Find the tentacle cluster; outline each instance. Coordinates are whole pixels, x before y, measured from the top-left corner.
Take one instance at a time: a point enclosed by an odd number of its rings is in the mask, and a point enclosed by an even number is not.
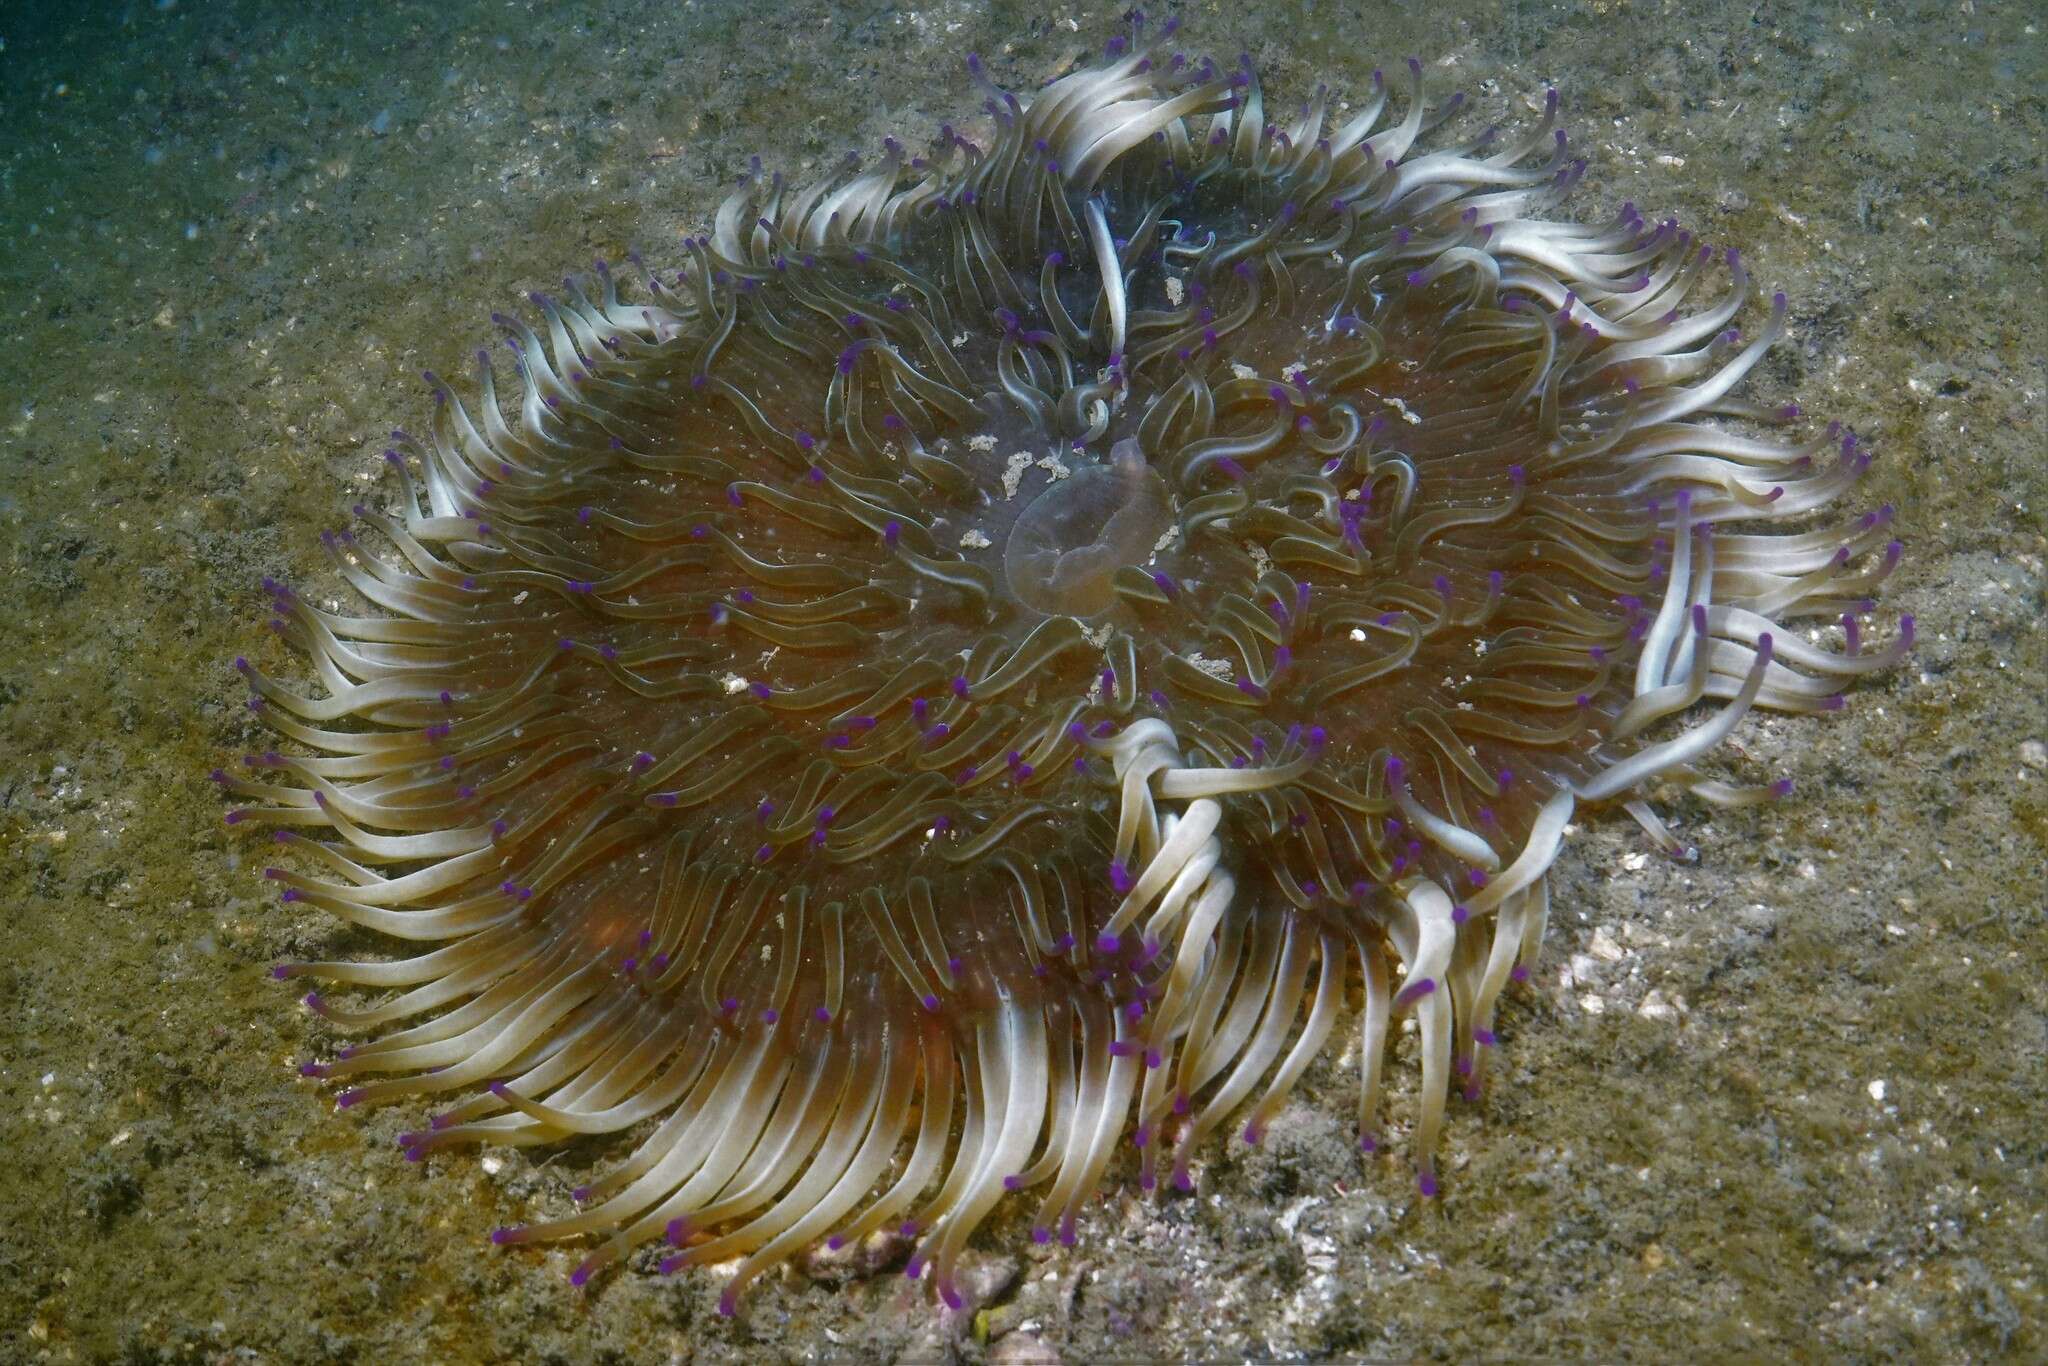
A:
[[[596,272],[532,300],[538,323],[500,316],[510,386],[482,353],[472,399],[435,380],[432,431],[392,443],[394,504],[325,539],[368,614],[328,611],[273,583],[274,627],[314,671],[311,694],[238,661],[280,746],[216,777],[295,855],[269,871],[287,899],[428,949],[414,958],[291,963],[275,971],[348,990],[305,1002],[361,1042],[304,1071],[349,1083],[339,1105],[449,1097],[406,1154],[630,1130],[641,1136],[565,1215],[499,1231],[500,1243],[589,1236],[576,1281],[660,1238],[665,1268],[738,1260],[722,1301],[801,1247],[899,1229],[950,1304],[959,1252],[1008,1191],[1032,1192],[1034,1237],[1065,1240],[1126,1139],[1142,1186],[1191,1183],[1190,1157],[1233,1116],[1253,1143],[1363,990],[1359,1140],[1374,1149],[1394,1021],[1412,1014],[1421,1075],[1410,1144],[1425,1192],[1453,1074],[1479,1096],[1502,994],[1539,952],[1549,868],[1581,804],[1621,802],[1672,852],[1680,846],[1638,794],[1658,778],[1725,805],[1783,795],[1787,785],[1731,786],[1702,762],[1752,707],[1818,712],[1911,643],[1864,649],[1861,622],[1898,552],[1887,508],[1828,520],[1870,456],[1836,427],[1789,445],[1768,432],[1798,418],[1739,398],[1739,384],[1786,327],[1781,295],[1747,341],[1735,328],[1752,292],[1743,261],[1626,207],[1599,225],[1546,219],[1582,174],[1551,102],[1533,129],[1454,137],[1460,101],[1430,105],[1413,62],[1400,99],[1382,82],[1339,124],[1324,91],[1278,120],[1250,67],[1189,60],[1140,35],[1028,98],[988,87],[989,146],[947,129],[929,159],[902,150],[800,189],[755,170],[671,271]],[[1840,621],[1839,650],[1785,631],[1787,621]]]

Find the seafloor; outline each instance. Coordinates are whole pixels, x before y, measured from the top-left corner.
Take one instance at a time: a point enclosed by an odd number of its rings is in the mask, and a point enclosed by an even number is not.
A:
[[[1740,750],[1799,783],[1796,803],[1728,818],[1674,802],[1697,867],[1652,858],[1629,820],[1592,821],[1568,845],[1543,972],[1506,1015],[1506,1083],[1451,1124],[1444,1198],[1419,1204],[1404,1159],[1360,1163],[1347,1138],[1352,1070],[1320,1063],[1260,1150],[1217,1145],[1192,1197],[1150,1203],[1113,1184],[1071,1251],[1031,1249],[1013,1220],[987,1232],[972,1311],[944,1317],[903,1277],[770,1276],[736,1322],[715,1317],[716,1277],[624,1275],[572,1291],[566,1251],[492,1250],[488,1228],[551,1207],[599,1150],[402,1163],[390,1137],[418,1115],[343,1116],[286,1065],[324,1041],[265,967],[332,932],[266,897],[204,774],[249,739],[230,657],[262,634],[260,574],[320,581],[315,536],[374,475],[383,431],[424,413],[420,368],[456,366],[498,306],[637,242],[657,257],[699,223],[752,152],[801,176],[892,131],[917,138],[980,104],[959,59],[974,49],[1022,88],[1078,62],[1111,32],[1111,6],[692,3],[156,4],[0,10],[0,735],[0,1360],[23,1361],[1153,1360],[1187,1358],[2024,1359],[2048,1354],[2048,913],[2048,633],[2042,629],[2048,495],[2043,267],[2048,20],[2038,4],[1663,3],[1188,6],[1189,41],[1226,57],[1249,49],[1277,91],[1362,90],[1373,65],[1417,52],[1491,114],[1520,115],[1555,80],[1594,166],[1577,211],[1604,214],[1625,197],[1743,249],[1764,282],[1790,291],[1795,327],[1764,383],[1866,433],[1881,455],[1868,492],[1897,503],[1909,554],[1886,597],[1923,623],[1910,665],[1857,691],[1845,718],[1746,724]]]

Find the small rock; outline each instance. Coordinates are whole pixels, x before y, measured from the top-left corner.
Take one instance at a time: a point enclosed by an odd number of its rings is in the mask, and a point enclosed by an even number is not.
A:
[[[1062,1366],[1062,1359],[1055,1350],[1034,1334],[1020,1330],[1005,1336],[994,1343],[988,1355],[988,1361],[994,1366]]]
[[[1669,1020],[1677,1018],[1677,1011],[1661,990],[1653,989],[1648,992],[1639,1006],[1637,1014],[1645,1018],[1659,1020]]]
[[[1745,929],[1758,934],[1774,932],[1786,915],[1783,909],[1758,903],[1752,903],[1735,911],[1735,919]]]
[[[2048,771],[2048,744],[2039,739],[2030,739],[2021,743],[2019,750],[2019,757],[2022,764],[2037,771]]]
[[[908,1255],[911,1242],[892,1229],[875,1230],[862,1239],[834,1249],[826,1243],[817,1244],[801,1258],[803,1272],[816,1281],[839,1283],[875,1275],[902,1262]]]
[[[972,1259],[964,1262],[955,1277],[955,1285],[965,1302],[962,1312],[971,1315],[1001,1294],[1015,1281],[1019,1271],[1019,1262],[1014,1257],[999,1255]]]

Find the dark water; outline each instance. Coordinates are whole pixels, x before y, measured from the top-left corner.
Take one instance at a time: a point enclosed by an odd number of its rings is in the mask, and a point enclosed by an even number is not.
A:
[[[425,413],[419,369],[450,365],[483,335],[490,310],[635,243],[657,256],[698,225],[753,152],[799,176],[892,132],[920,138],[979,105],[960,60],[973,49],[1024,88],[1084,60],[1113,28],[1107,8],[464,3],[357,8],[195,3],[0,9],[0,1190],[0,1359],[21,1360],[1056,1359],[1404,1356],[2036,1358],[2043,1350],[2043,1077],[2048,1074],[2048,714],[2044,638],[2044,23],[2039,6],[1427,5],[1375,10],[1306,4],[1187,10],[1191,44],[1225,57],[1252,51],[1275,92],[1362,91],[1371,68],[1417,52],[1489,117],[1518,116],[1554,80],[1594,166],[1576,211],[1674,213],[1792,295],[1795,330],[1768,379],[1869,436],[1910,550],[1887,598],[1922,621],[1922,648],[1833,721],[1761,721],[1740,733],[1744,753],[1798,781],[1799,802],[1736,816],[1677,806],[1700,865],[1654,859],[1627,820],[1589,820],[1567,848],[1538,986],[1511,1012],[1508,1084],[1449,1128],[1446,1198],[1418,1206],[1402,1166],[1360,1164],[1348,1141],[1349,1060],[1319,1063],[1260,1151],[1217,1151],[1196,1198],[1157,1206],[1113,1183],[1073,1252],[1035,1250],[1001,1221],[983,1241],[981,1313],[944,1320],[898,1275],[844,1285],[772,1278],[737,1324],[715,1319],[716,1276],[622,1277],[585,1296],[566,1287],[567,1253],[493,1253],[488,1228],[563,1198],[549,1151],[406,1167],[389,1140],[412,1116],[339,1117],[286,1064],[308,1051],[309,1023],[263,969],[319,945],[320,927],[264,898],[202,775],[244,739],[229,659],[261,630],[261,574],[320,583],[315,537],[374,475],[383,432]]]

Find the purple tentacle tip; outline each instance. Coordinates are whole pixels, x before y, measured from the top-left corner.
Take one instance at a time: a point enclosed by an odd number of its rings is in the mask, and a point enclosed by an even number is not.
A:
[[[523,1230],[523,1226],[503,1226],[493,1229],[489,1239],[493,1245],[502,1246],[515,1243]]]
[[[1423,978],[1404,988],[1398,993],[1393,1003],[1397,1009],[1434,992],[1436,988],[1436,981],[1431,978]]]

